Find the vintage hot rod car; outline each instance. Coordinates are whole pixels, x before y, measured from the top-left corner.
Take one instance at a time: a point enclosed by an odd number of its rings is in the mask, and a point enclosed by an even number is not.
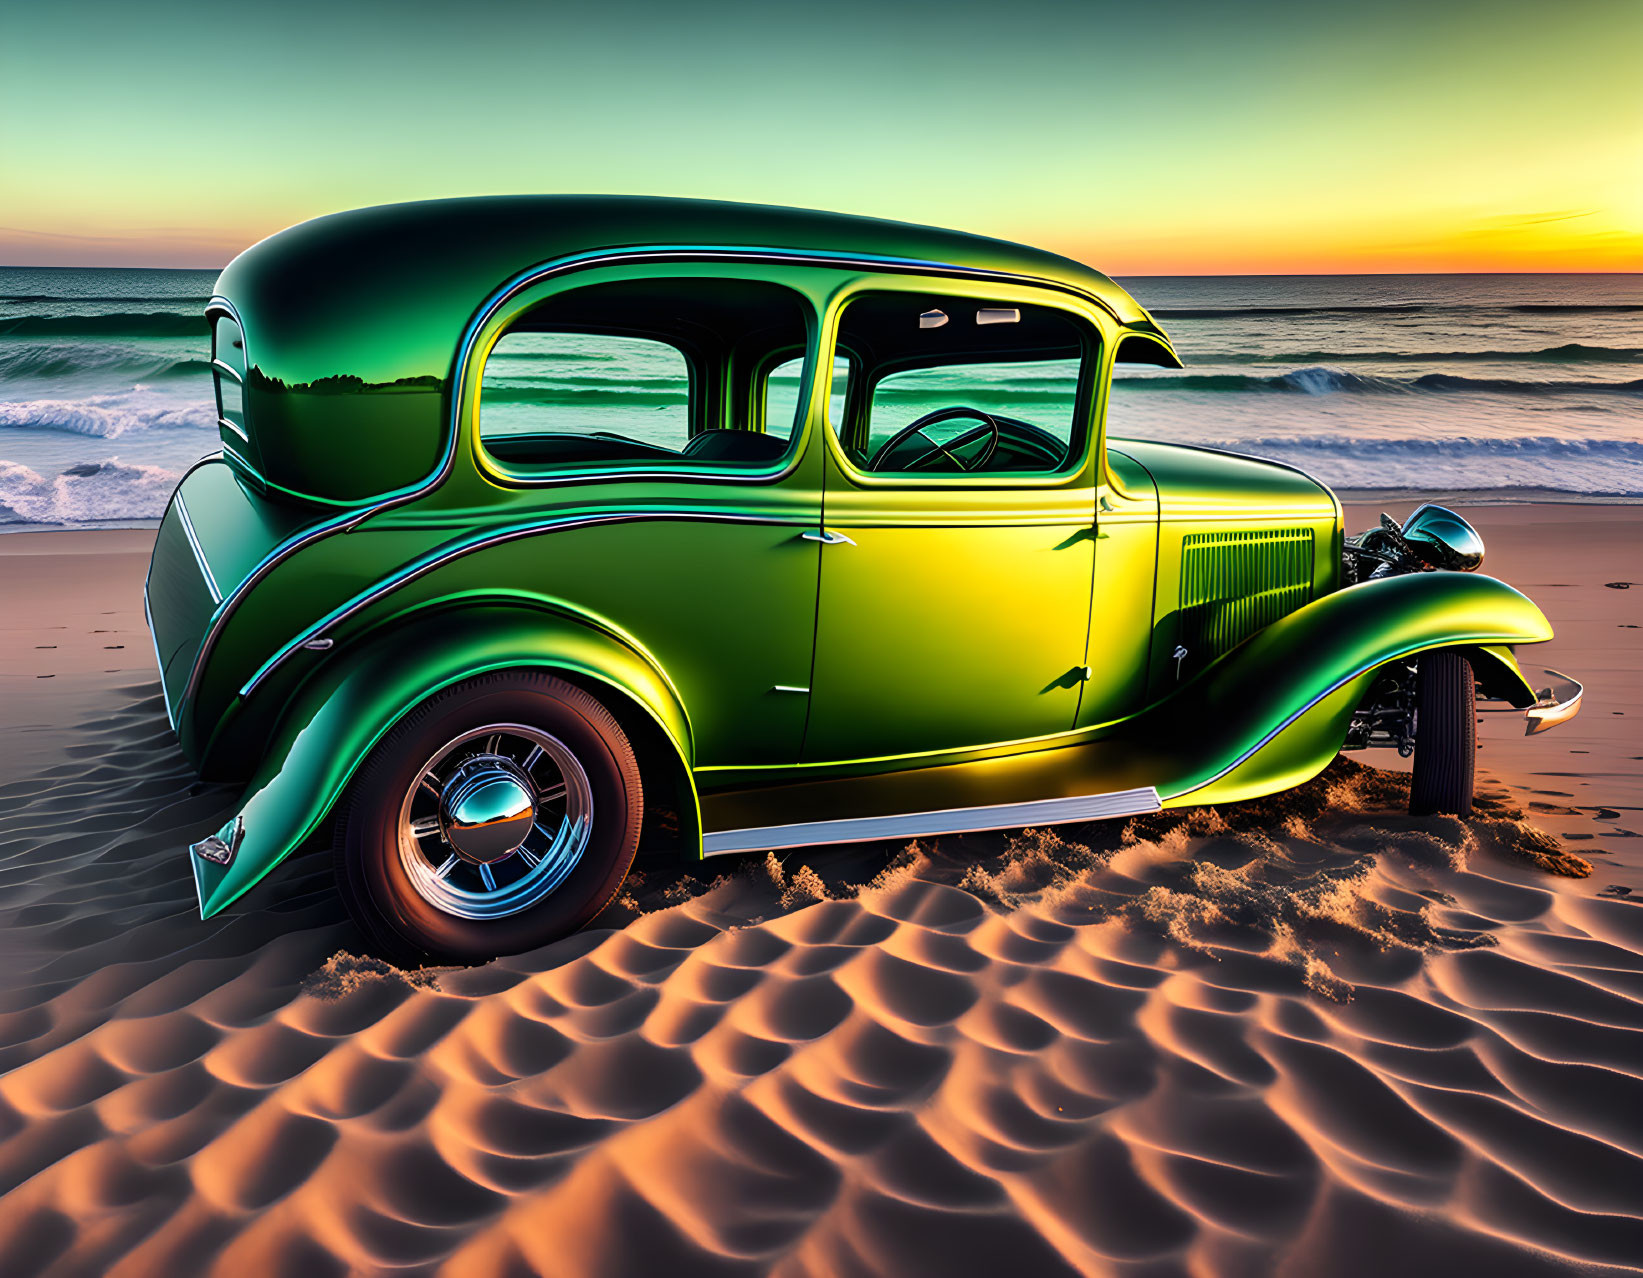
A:
[[[157,535],[146,596],[167,707],[184,752],[206,778],[249,780],[236,817],[189,850],[204,917],[230,905],[331,820],[340,891],[377,944],[400,955],[475,959],[537,945],[589,921],[617,890],[641,841],[688,857],[1098,819],[1270,793],[1313,776],[1345,745],[1413,749],[1415,805],[1463,813],[1471,803],[1475,692],[1529,709],[1532,731],[1573,714],[1579,698],[1536,694],[1512,653],[1553,633],[1533,602],[1476,569],[1483,547],[1464,520],[1435,506],[1349,541],[1334,494],[1293,468],[1212,450],[1106,438],[1106,399],[1115,360],[1180,366],[1169,339],[1134,300],[1104,275],[1045,252],[959,233],[822,213],[658,198],[519,197],[425,202],[326,216],[271,237],[233,261],[209,305],[222,446],[179,484]]]

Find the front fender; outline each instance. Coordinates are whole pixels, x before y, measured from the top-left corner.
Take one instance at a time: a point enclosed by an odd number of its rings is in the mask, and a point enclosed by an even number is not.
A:
[[[1463,573],[1428,572],[1368,582],[1336,591],[1287,615],[1223,658],[1174,698],[1160,705],[1147,734],[1155,743],[1193,741],[1189,762],[1160,793],[1166,806],[1232,801],[1287,788],[1315,776],[1339,751],[1353,712],[1365,696],[1379,666],[1432,648],[1466,646],[1487,691],[1518,703],[1534,697],[1506,646],[1550,640],[1554,631],[1540,609],[1524,595],[1494,578]]]
[[[450,684],[493,670],[517,667],[554,669],[605,685],[646,711],[677,753],[692,805],[696,795],[690,777],[691,739],[687,716],[666,680],[647,660],[612,636],[564,617],[506,607],[433,615],[398,626],[327,661],[297,692],[270,738],[235,818],[220,834],[195,845],[191,855],[202,919],[218,913],[254,886],[318,827],[364,758],[387,731],[410,709]]]

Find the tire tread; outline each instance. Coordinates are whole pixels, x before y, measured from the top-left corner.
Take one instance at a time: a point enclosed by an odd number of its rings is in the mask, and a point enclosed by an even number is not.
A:
[[[1471,814],[1475,782],[1476,738],[1475,675],[1465,654],[1455,649],[1440,649],[1420,655],[1417,671],[1417,726],[1410,804],[1412,814],[1443,813],[1465,817]]]

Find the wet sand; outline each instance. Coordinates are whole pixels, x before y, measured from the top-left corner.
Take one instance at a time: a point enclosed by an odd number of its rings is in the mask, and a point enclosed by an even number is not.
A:
[[[1239,807],[904,847],[879,845],[639,871],[596,928],[534,953],[463,971],[401,973],[369,960],[334,896],[324,851],[297,857],[230,915],[199,922],[182,846],[231,812],[234,792],[197,783],[173,748],[155,684],[139,595],[150,532],[43,533],[0,537],[0,741],[0,1274],[755,1273],[1413,1274],[1635,1272],[1643,1252],[1643,631],[1643,508],[1541,505],[1476,509],[1494,571],[1542,603],[1560,636],[1531,659],[1587,680],[1582,717],[1530,739],[1515,716],[1485,716],[1484,801],[1471,821],[1403,815],[1404,776],[1346,760],[1297,793]],[[1367,527],[1376,510],[1351,507],[1348,528]]]

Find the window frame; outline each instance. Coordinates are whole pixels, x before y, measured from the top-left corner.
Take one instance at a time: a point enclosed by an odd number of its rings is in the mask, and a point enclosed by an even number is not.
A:
[[[462,433],[478,474],[490,483],[506,489],[527,490],[566,484],[648,482],[778,484],[800,468],[810,447],[823,326],[817,291],[808,291],[754,263],[707,262],[679,259],[642,267],[596,267],[521,293],[510,306],[490,315],[468,357],[469,376]],[[800,351],[806,362],[794,424],[785,454],[766,465],[739,465],[689,460],[657,466],[638,461],[622,464],[572,462],[530,470],[512,466],[486,449],[481,433],[481,411],[485,367],[497,344],[515,330],[519,321],[544,304],[583,290],[642,280],[657,282],[738,282],[779,289],[793,300],[806,325],[803,345],[782,348],[788,358]],[[690,412],[693,432],[706,401],[695,393],[706,379],[697,351],[647,331],[623,331],[612,325],[574,331],[658,341],[680,351],[690,372]],[[763,370],[756,365],[749,379],[749,388],[762,389]],[[725,368],[734,377],[734,359]],[[763,404],[756,405],[762,425]]]
[[[852,373],[840,428],[835,429],[830,418],[823,425],[830,457],[853,484],[864,489],[918,490],[929,489],[1042,489],[1089,486],[1099,481],[1099,467],[1095,465],[1102,439],[1106,379],[1112,342],[1098,312],[1079,298],[1026,286],[945,276],[861,276],[836,294],[829,304],[825,357],[830,369],[833,358],[848,358]],[[1074,324],[1081,338],[1082,350],[1068,457],[1057,470],[1020,472],[875,472],[864,470],[849,454],[845,441],[871,421],[861,415],[870,409],[874,389],[888,376],[921,368],[951,366],[948,360],[907,358],[880,365],[871,382],[860,376],[864,361],[840,340],[849,305],[866,295],[884,293],[938,296],[963,304],[1028,306],[1059,311]]]
[[[762,433],[769,434],[767,408],[769,399],[768,384],[771,376],[777,368],[796,357],[802,361],[799,382],[800,403],[806,391],[804,374],[808,359],[808,350],[797,347],[787,347],[771,352],[755,364],[748,382],[749,401],[745,406],[745,420],[756,424]],[[800,428],[798,410],[800,405],[796,402],[793,424],[794,435]],[[791,445],[792,434],[788,437]]]
[[[791,352],[801,349],[794,347],[769,355],[755,370],[752,393],[756,401],[761,422],[768,399],[768,379],[780,364],[793,357]],[[823,415],[831,427],[831,399],[835,389],[833,364],[842,359],[848,364],[845,374],[847,390],[856,375],[859,362],[853,354],[835,350],[833,362],[829,366],[825,400],[821,401]],[[840,412],[847,411],[847,405]]]
[[[212,352],[210,364],[213,375],[213,386],[218,427],[230,430],[242,443],[249,444],[249,432],[245,422],[245,385],[247,377],[243,328],[236,317],[220,311],[212,313]],[[238,394],[238,422],[229,415],[223,391],[224,375],[232,379]],[[225,324],[232,327],[230,347],[239,354],[237,358],[231,354],[226,360],[221,346]]]

